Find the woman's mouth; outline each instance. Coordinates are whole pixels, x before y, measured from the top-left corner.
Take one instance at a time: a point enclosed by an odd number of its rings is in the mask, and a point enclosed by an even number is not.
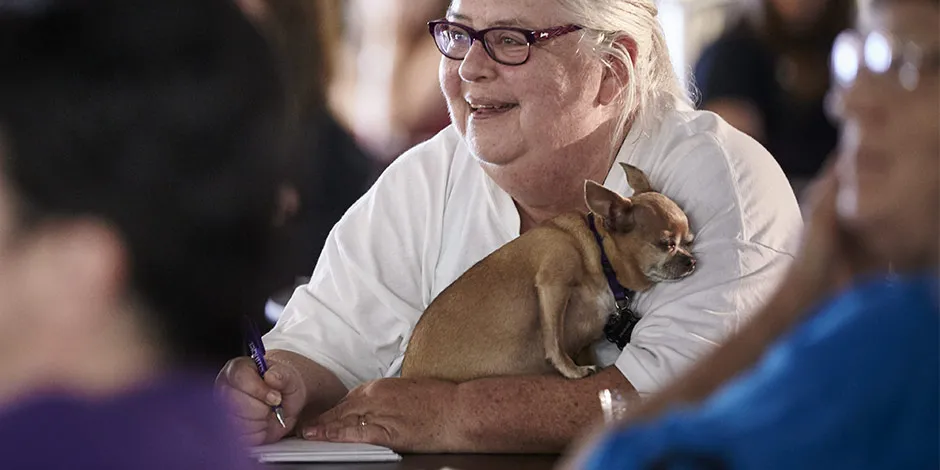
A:
[[[476,119],[481,119],[499,116],[512,110],[519,105],[512,103],[472,103],[468,102],[472,117]]]

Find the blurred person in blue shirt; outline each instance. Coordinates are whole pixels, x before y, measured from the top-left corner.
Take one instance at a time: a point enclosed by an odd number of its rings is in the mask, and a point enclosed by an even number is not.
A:
[[[940,242],[940,67],[940,3],[936,0],[868,0],[861,2],[857,29],[843,33],[833,46],[833,106],[844,125],[838,156],[815,186],[814,205],[801,252],[778,291],[761,312],[730,341],[661,393],[641,402],[629,416],[579,450],[565,466],[589,469],[916,469],[940,468],[940,373],[938,275]]]
[[[260,277],[272,231],[286,95],[268,44],[230,0],[120,0],[27,2],[0,0],[0,377],[0,464],[3,468],[188,469],[242,469],[252,465],[212,387],[211,353],[220,338],[240,343],[240,314],[262,309],[268,288]]]

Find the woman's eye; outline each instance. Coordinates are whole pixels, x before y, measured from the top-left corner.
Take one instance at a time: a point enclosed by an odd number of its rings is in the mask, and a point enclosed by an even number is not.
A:
[[[525,36],[519,33],[512,31],[491,31],[490,38],[494,44],[505,47],[518,47],[527,45],[527,41]]]

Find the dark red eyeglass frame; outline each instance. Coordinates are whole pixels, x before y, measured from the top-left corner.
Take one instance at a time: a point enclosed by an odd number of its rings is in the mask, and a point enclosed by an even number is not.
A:
[[[527,62],[531,55],[531,45],[558,37],[582,29],[581,26],[570,24],[539,30],[534,30],[512,27],[496,27],[480,30],[476,30],[466,25],[444,19],[440,19],[428,22],[428,29],[433,38],[438,49],[444,56],[454,60],[462,60],[466,57],[454,57],[447,54],[438,43],[435,30],[440,25],[446,25],[458,27],[466,31],[471,39],[470,48],[475,40],[482,43],[489,57],[500,64],[512,66],[521,65]],[[526,38],[528,50],[524,61],[517,63],[511,63],[498,60],[485,39],[487,33],[495,30],[519,32]]]

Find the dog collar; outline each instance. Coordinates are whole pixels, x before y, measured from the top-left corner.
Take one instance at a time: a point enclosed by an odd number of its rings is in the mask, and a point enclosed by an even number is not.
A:
[[[594,214],[588,213],[588,224],[594,236],[600,251],[602,268],[611,291],[615,299],[616,308],[608,318],[604,331],[606,339],[615,344],[621,351],[630,340],[634,327],[640,318],[630,307],[635,293],[621,285],[618,280],[604,248],[602,237],[597,229]]]

